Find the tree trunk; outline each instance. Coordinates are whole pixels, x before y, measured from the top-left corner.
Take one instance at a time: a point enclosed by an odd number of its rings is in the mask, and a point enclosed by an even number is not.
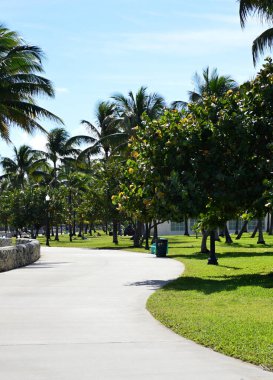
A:
[[[245,231],[246,233],[247,224],[248,226],[248,221],[246,221],[248,220],[244,221],[243,225],[239,233],[236,238],[236,240],[239,240],[243,234]]]
[[[219,231],[219,237],[225,237],[225,228],[224,229],[222,229]],[[225,226],[226,227],[226,226]]]
[[[267,216],[267,227],[266,232],[269,233],[270,225],[270,214],[268,211]]]
[[[54,229],[52,225],[51,230],[51,236],[54,237]]]
[[[152,244],[156,242],[158,238],[158,226],[156,220],[154,220],[153,235]]]
[[[257,244],[265,244],[265,242],[263,236],[263,232],[262,219],[259,219],[258,222],[258,239]]]
[[[225,243],[228,244],[232,244],[233,242],[232,238],[231,237],[228,229],[227,224],[225,225],[224,234],[226,239]]]
[[[211,265],[218,265],[218,262],[215,253],[215,230],[211,230],[213,231],[210,231],[210,256],[208,260],[208,264]]]
[[[270,224],[269,231],[269,235],[273,235],[273,212],[271,212],[270,215]]]
[[[258,230],[258,223],[257,223],[252,233],[251,238],[254,238]]]
[[[76,236],[76,213],[77,212],[73,211],[73,236]]]
[[[85,234],[89,233],[88,232],[88,224],[85,224]]]
[[[107,236],[108,232],[108,223],[109,222],[105,221],[105,233]]]
[[[186,215],[184,219],[185,226],[185,230],[184,235],[186,236],[190,236],[189,231],[188,219]]]
[[[135,231],[135,233],[133,237],[134,245],[135,248],[137,248],[141,247],[140,241],[142,229],[142,223],[138,221],[137,220]]]
[[[237,236],[239,232],[239,230],[238,232],[239,228],[239,220],[240,219],[236,218],[235,233]]]
[[[59,241],[59,228],[57,224],[56,227],[56,232],[55,237],[55,241]]]
[[[150,231],[149,227],[149,223],[145,223],[145,250],[149,250],[149,229]]]
[[[114,219],[113,222],[113,242],[114,244],[118,244],[118,225],[117,220]]]
[[[82,224],[80,221],[79,228],[78,237],[82,237]]]
[[[221,241],[218,233],[218,229],[216,230],[215,231],[215,241],[219,241],[220,242]]]
[[[61,235],[63,235],[63,225],[61,223],[60,230]]]
[[[209,251],[209,249],[207,249],[207,239],[209,235],[209,231],[207,231],[203,229],[201,230],[202,234],[201,249],[201,253],[208,253]]]

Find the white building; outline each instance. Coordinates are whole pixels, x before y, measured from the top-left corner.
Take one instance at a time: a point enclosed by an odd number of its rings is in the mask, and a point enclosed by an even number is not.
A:
[[[184,234],[185,230],[185,225],[184,221],[179,223],[170,221],[167,221],[163,223],[158,225],[158,234],[159,236],[170,235],[180,235]],[[230,233],[234,233],[235,232],[236,224],[236,220],[232,220],[227,222],[227,225]],[[249,220],[247,229],[250,233],[251,232],[253,231],[257,223],[257,219],[254,219],[250,221]],[[192,230],[193,225],[196,223],[196,219],[189,219],[188,221],[188,225],[189,233],[191,234],[195,234],[195,231]],[[239,230],[241,229],[243,222],[242,220],[239,220]],[[267,221],[266,217],[263,223],[264,230],[265,229]]]

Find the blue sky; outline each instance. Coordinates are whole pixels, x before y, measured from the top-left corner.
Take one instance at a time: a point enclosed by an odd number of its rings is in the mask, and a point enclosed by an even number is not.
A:
[[[80,0],[76,1],[65,0],[1,0],[1,22],[11,29],[18,31],[29,44],[37,45],[43,49],[47,58],[44,63],[45,76],[53,82],[56,92],[55,100],[40,99],[39,103],[62,118],[71,135],[86,133],[80,124],[80,120],[85,119],[93,122],[95,107],[98,101],[108,99],[116,92],[127,94],[129,90],[135,91],[142,85],[147,86],[150,92],[158,92],[169,102],[180,99],[188,100],[188,91],[193,89],[192,79],[195,72],[201,73],[206,66],[216,67],[221,75],[230,75],[240,83],[253,77],[259,68],[254,69],[252,62],[251,45],[253,40],[266,26],[261,26],[255,19],[250,19],[243,31],[240,26],[238,12],[238,2],[234,0],[196,0],[191,2],[180,0]],[[45,137],[38,133],[31,137],[15,128],[11,137],[15,145],[28,144],[39,150],[44,147]],[[12,148],[1,142],[0,154],[4,156],[10,154]],[[47,130],[57,126],[47,122],[42,122]]]

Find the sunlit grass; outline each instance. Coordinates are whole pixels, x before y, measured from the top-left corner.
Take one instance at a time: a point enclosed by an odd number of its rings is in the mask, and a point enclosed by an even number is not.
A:
[[[81,248],[104,249],[133,250],[141,252],[147,252],[143,248],[133,249],[133,242],[129,236],[118,236],[118,244],[113,244],[113,237],[105,234],[103,231],[98,231],[99,237],[97,233],[92,236],[88,234],[85,235],[85,239],[80,238],[82,237],[73,236],[71,243],[68,234],[59,235],[59,241],[57,241],[51,236],[49,243],[51,247],[77,247]],[[46,239],[44,236],[39,236],[38,239],[41,245],[45,247]]]
[[[245,237],[230,246],[223,243],[217,243],[217,249],[219,262],[218,266],[207,265],[207,255],[199,253],[201,238],[178,236],[169,238],[170,244],[170,256],[184,263],[186,267],[184,274],[178,279],[152,295],[148,301],[147,306],[151,313],[164,324],[179,334],[221,352],[262,366],[269,369],[273,370],[273,238],[266,236],[267,246],[256,245],[256,240]]]

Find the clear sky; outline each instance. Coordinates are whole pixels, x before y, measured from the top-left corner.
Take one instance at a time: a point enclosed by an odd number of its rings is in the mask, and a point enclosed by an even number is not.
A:
[[[39,103],[62,118],[71,136],[86,133],[79,120],[85,119],[93,122],[95,107],[98,101],[108,99],[116,92],[127,94],[129,90],[137,91],[142,84],[148,87],[149,92],[159,92],[168,102],[188,99],[188,91],[193,89],[192,77],[195,72],[201,73],[206,66],[216,67],[221,75],[230,75],[240,83],[253,77],[259,68],[254,69],[252,62],[251,45],[253,40],[266,26],[260,26],[258,22],[250,19],[243,31],[240,26],[238,11],[238,2],[234,0],[195,0],[190,2],[183,0],[20,0],[1,0],[1,22],[10,29],[15,30],[30,44],[40,46],[48,57],[44,63],[45,76],[53,82],[56,92],[55,100],[41,99]],[[11,135],[15,145],[29,144],[38,150],[44,148],[45,137],[38,133],[32,138],[16,128]],[[9,155],[11,150],[4,142],[0,142],[0,152],[2,156]],[[57,126],[44,121],[43,126],[48,130]]]

